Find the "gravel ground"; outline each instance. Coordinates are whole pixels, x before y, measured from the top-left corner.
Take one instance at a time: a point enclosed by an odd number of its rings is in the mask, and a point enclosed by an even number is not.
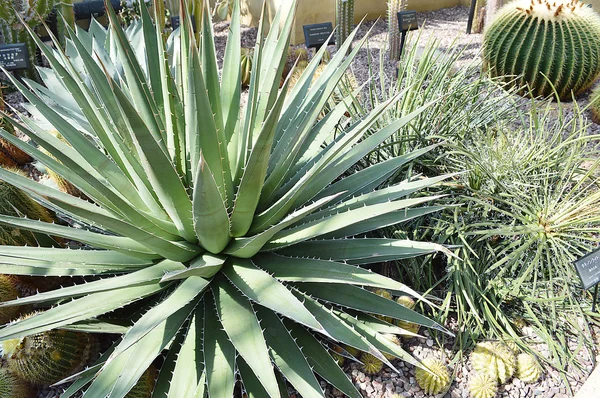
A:
[[[471,62],[480,62],[479,52],[481,47],[482,35],[478,34],[465,35],[468,7],[455,7],[427,13],[419,14],[420,22],[426,21],[425,27],[420,30],[419,43],[425,43],[431,38],[438,40],[443,49],[455,44],[464,48],[463,56],[456,67],[460,68]],[[427,396],[416,384],[414,367],[407,365],[401,361],[394,361],[393,365],[398,369],[398,374],[387,368],[372,376],[364,374],[357,363],[346,364],[344,368],[346,372],[365,397],[378,398],[389,398],[402,396],[419,398]],[[447,398],[465,398],[469,396],[467,385],[470,377],[473,373],[470,364],[450,364],[450,359],[454,356],[451,350],[452,340],[446,340],[444,347],[440,347],[425,330],[423,339],[412,339],[402,345],[418,359],[434,356],[443,359],[449,364],[453,380],[451,387],[446,393],[436,396]],[[557,371],[547,370],[542,379],[536,383],[525,384],[514,378],[500,388],[498,396],[515,398],[534,397],[558,398],[568,396],[569,390]],[[385,50],[387,39],[387,25],[385,20],[374,22],[366,22],[359,30],[357,40],[372,28],[368,45],[374,67],[378,68],[380,51]],[[581,387],[593,365],[592,359],[586,351],[578,353],[588,372],[570,374],[568,382],[574,393]],[[369,54],[366,49],[361,49],[352,67],[354,73],[359,83],[368,79],[367,66]],[[215,27],[215,40],[220,59],[222,59],[228,31],[228,23],[218,23]],[[256,29],[243,27],[242,47],[252,47],[255,41]],[[59,396],[60,388],[44,388],[39,391],[38,398],[53,398]],[[342,393],[323,382],[327,397],[339,397]],[[385,64],[386,73],[391,76],[395,73],[395,63],[386,59]],[[600,132],[600,126],[593,124],[589,127],[590,133]],[[8,100],[11,104],[16,104],[21,100],[17,94]],[[547,349],[540,344],[537,348],[542,355],[548,355]],[[575,349],[577,343],[573,341],[568,344]],[[580,100],[584,103],[588,100],[585,94]],[[335,53],[335,46],[329,46],[330,52]],[[572,104],[566,104],[567,114],[571,108]],[[299,396],[292,392],[293,397]]]

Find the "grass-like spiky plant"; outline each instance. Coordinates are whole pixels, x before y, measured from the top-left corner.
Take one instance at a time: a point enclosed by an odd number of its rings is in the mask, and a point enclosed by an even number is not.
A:
[[[424,393],[433,395],[438,394],[447,389],[450,385],[450,375],[447,366],[443,361],[436,358],[428,357],[421,362],[430,370],[428,371],[420,367],[416,370],[415,377],[419,386],[426,392]]]
[[[392,60],[399,60],[400,56],[401,34],[398,22],[398,12],[405,10],[407,5],[407,0],[388,0],[387,3],[388,30],[389,50],[389,58]]]
[[[516,359],[514,353],[505,344],[497,342],[482,342],[477,344],[471,355],[471,360],[473,368],[477,371],[482,373],[486,373],[497,379],[500,384],[505,383],[514,373],[516,366]]]
[[[30,82],[31,91],[17,80],[12,80],[39,115],[57,129],[69,146],[26,117],[11,121],[53,156],[48,156],[26,142],[14,142],[82,191],[91,201],[80,199],[1,169],[0,178],[18,186],[76,222],[76,228],[0,215],[0,222],[63,237],[85,244],[87,250],[2,246],[0,273],[96,276],[93,281],[16,300],[2,305],[34,303],[57,305],[0,330],[0,339],[17,339],[67,326],[93,331],[123,333],[122,340],[64,392],[67,397],[83,388],[89,397],[123,398],[161,352],[167,350],[153,397],[232,396],[238,375],[251,396],[279,397],[283,376],[305,397],[324,396],[314,371],[350,397],[361,396],[321,343],[323,337],[370,353],[394,369],[382,353],[392,354],[418,366],[418,361],[381,335],[392,328],[368,314],[388,316],[442,329],[429,319],[365,288],[382,288],[418,296],[407,286],[359,267],[364,264],[410,257],[446,249],[438,245],[405,240],[364,237],[368,231],[439,210],[437,206],[421,207],[436,197],[406,198],[412,192],[432,185],[438,178],[376,189],[401,166],[431,148],[412,152],[352,174],[345,174],[353,165],[422,111],[422,107],[380,129],[372,129],[378,117],[397,101],[401,93],[377,107],[359,123],[348,123],[344,101],[319,121],[321,110],[359,49],[359,45],[346,57],[353,33],[316,81],[310,82],[325,49],[317,53],[292,91],[278,87],[287,54],[294,13],[287,14],[282,28],[276,23],[268,33],[260,26],[246,107],[240,107],[240,6],[235,1],[221,80],[218,68],[211,21],[206,7],[197,44],[186,8],[181,7],[181,28],[164,44],[160,27],[154,27],[145,4],[141,1],[141,19],[124,32],[110,6],[110,33],[93,21],[89,31],[70,32],[68,56],[37,41],[53,69],[40,69],[45,86]],[[139,310],[130,328],[101,321],[102,315],[124,306]]]
[[[498,389],[498,383],[496,378],[486,373],[477,373],[472,376],[469,385],[469,391],[472,398],[493,398],[496,396]]]
[[[0,368],[0,396],[8,398],[29,398],[33,397],[35,393],[31,387],[27,382],[15,375],[5,368]]]
[[[55,383],[82,369],[97,353],[97,344],[96,337],[92,334],[56,329],[20,338],[9,339],[2,341],[1,347],[9,368],[13,373],[33,384],[40,385],[47,385]],[[25,316],[20,319],[28,319],[30,316]]]
[[[529,86],[535,96],[548,96],[554,94],[553,85],[561,99],[571,99],[573,94],[577,95],[591,86],[600,73],[600,16],[580,0],[515,0],[504,6],[484,33],[484,61],[492,76],[506,76],[506,81],[521,87]]]

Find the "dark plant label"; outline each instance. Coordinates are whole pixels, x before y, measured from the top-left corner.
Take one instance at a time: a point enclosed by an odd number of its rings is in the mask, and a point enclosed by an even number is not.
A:
[[[579,277],[582,283],[584,289],[589,289],[597,285],[600,281],[600,248],[578,259],[574,263]]]
[[[333,27],[331,22],[317,24],[305,25],[304,24],[303,28],[306,46],[309,47],[318,47],[325,43],[330,36],[333,30]],[[328,44],[335,44],[335,40],[332,36]]]
[[[4,67],[6,70],[10,71],[29,68],[29,57],[27,48],[25,43],[18,43],[12,44],[0,45],[0,66]]]
[[[401,32],[405,32],[418,29],[417,15],[416,11],[403,11],[398,13],[398,18],[399,28]]]

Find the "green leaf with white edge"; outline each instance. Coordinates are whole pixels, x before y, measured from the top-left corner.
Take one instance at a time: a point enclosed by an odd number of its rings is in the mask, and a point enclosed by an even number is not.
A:
[[[105,363],[90,386],[83,394],[83,398],[93,398],[110,396],[112,398],[124,398],[131,389],[164,348],[168,346],[194,308],[197,302],[192,302],[172,314],[146,335],[140,341],[118,356],[114,357],[114,352]]]
[[[414,358],[406,351],[402,349],[400,345],[395,344],[379,333],[351,316],[342,312],[337,312],[337,315],[342,319],[361,333],[367,340],[381,351],[394,356],[399,359],[414,366],[421,367],[420,362]]]
[[[282,284],[266,272],[256,267],[250,259],[239,259],[231,258],[221,271],[231,282],[234,286],[238,289],[247,297],[258,304],[277,312],[299,323],[318,331],[323,331],[323,328],[315,318],[291,292]]]
[[[345,192],[345,195],[340,198],[340,202],[357,195],[371,192],[374,188],[379,186],[401,168],[402,166],[437,147],[436,145],[421,148],[404,155],[392,158],[375,164],[357,172],[334,183],[319,193],[316,198],[324,197],[336,192]]]
[[[218,274],[213,280],[211,286],[215,299],[217,311],[223,327],[229,338],[241,357],[245,360],[269,395],[274,398],[280,398],[277,382],[262,331],[252,305],[241,293],[222,276]]]
[[[127,332],[131,327],[111,322],[91,319],[92,320],[88,320],[79,322],[66,326],[65,326],[60,329],[67,330],[85,333],[100,333],[119,334],[123,334]]]
[[[263,307],[257,307],[257,314],[265,328],[264,333],[271,356],[278,369],[300,394],[304,398],[314,397],[319,398],[323,396],[323,392],[318,381],[315,376],[303,353],[297,345],[287,329],[284,326],[280,318],[273,312]]]
[[[319,200],[290,214],[279,223],[257,235],[249,237],[235,238],[226,249],[225,253],[236,257],[249,258],[253,256],[260,251],[265,244],[278,232],[292,225],[305,217],[315,210],[323,206],[336,198],[339,194],[326,197]]]
[[[281,91],[277,100],[266,119],[262,124],[260,132],[253,144],[249,158],[245,166],[234,203],[233,210],[231,216],[231,236],[236,237],[244,236],[250,227],[258,204],[262,188],[265,178],[269,159],[269,155],[271,151],[275,132],[281,113],[290,78],[288,77]]]
[[[317,220],[289,228],[274,235],[270,242],[264,246],[264,250],[273,250],[324,235],[355,225],[358,220],[368,220],[419,204],[435,199],[437,197],[426,197],[424,198],[409,199],[372,205],[350,210],[342,213],[335,214],[323,219]],[[402,218],[400,213],[397,218]]]
[[[325,330],[325,335],[362,351],[370,353],[382,361],[392,369],[395,370],[392,364],[384,357],[382,353],[357,332],[350,327],[337,316],[332,309],[322,304],[304,293],[295,290],[294,293],[297,297],[304,300],[304,306],[309,309]]]
[[[166,285],[161,285],[157,283],[149,283],[149,284],[112,290],[93,294],[62,304],[0,329],[0,340],[4,340],[14,338],[19,338],[28,335],[39,333],[89,319],[127,305],[164,289]]]
[[[234,388],[236,379],[235,372],[236,351],[234,347],[220,323],[216,312],[214,300],[207,297],[204,301],[204,307],[203,344],[205,363],[205,368],[208,384],[208,392],[210,397],[216,397],[229,398],[234,396]]]
[[[86,243],[99,248],[103,248],[111,250],[120,251],[133,256],[140,255],[152,255],[155,253],[137,241],[127,237],[111,236],[69,227],[39,221],[16,217],[0,215],[0,225],[4,225],[10,227],[16,227],[32,231],[70,239]]]
[[[199,155],[200,159],[195,175],[192,202],[193,219],[195,232],[202,247],[213,253],[219,253],[226,247],[230,240],[230,220],[226,204],[223,199],[220,191],[209,164],[206,161],[201,150]]]
[[[253,262],[259,267],[265,270],[275,278],[282,281],[291,282],[337,283],[368,286],[406,292],[412,295],[418,296],[418,294],[404,284],[366,269],[356,266],[334,261],[305,258],[289,257],[271,253],[264,253],[253,258]]]
[[[345,261],[350,264],[357,265],[369,264],[386,261],[399,260],[438,252],[442,252],[447,255],[454,256],[449,250],[440,244],[407,240],[379,238],[359,238],[355,239],[342,239],[312,240],[308,242],[301,242],[289,247],[285,247],[277,252],[289,256],[306,256],[308,252],[312,257],[337,261]]]
[[[361,398],[362,396],[351,381],[323,346],[312,334],[302,327],[289,321],[284,320],[284,324],[289,330],[297,345],[301,348],[303,353],[313,370],[329,383],[351,398]]]
[[[296,287],[306,293],[324,301],[357,310],[381,315],[418,324],[444,332],[449,332],[436,322],[391,300],[385,298],[362,288],[351,285],[339,284],[328,284],[298,283]]]
[[[0,307],[21,304],[31,304],[71,297],[76,297],[84,295],[106,291],[153,282],[158,282],[166,272],[183,269],[186,269],[183,264],[165,260],[157,264],[131,273],[120,276],[98,280],[54,290],[0,303]]]
[[[201,256],[194,258],[186,269],[166,273],[161,280],[161,282],[183,279],[192,276],[198,276],[207,279],[215,275],[222,267],[226,259],[225,257],[211,255],[209,254],[205,254]]]
[[[124,338],[111,357],[111,359],[119,355],[141,341],[150,332],[161,325],[167,318],[180,309],[186,306],[191,302],[208,287],[209,281],[197,276],[191,276],[181,282],[170,295],[159,304],[155,305],[142,316],[130,329],[123,337]]]
[[[204,321],[204,309],[201,303],[195,309],[189,324],[188,330],[176,360],[172,376],[169,381],[170,387],[166,398],[193,397],[204,372],[204,358],[200,334],[202,334]]]

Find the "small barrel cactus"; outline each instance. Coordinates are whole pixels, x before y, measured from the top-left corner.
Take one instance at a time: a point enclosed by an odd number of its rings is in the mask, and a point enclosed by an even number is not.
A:
[[[347,346],[349,345],[344,345],[343,347],[349,355],[357,359],[361,352],[357,349],[355,347]]]
[[[401,343],[397,336],[393,334],[384,334],[383,337],[384,337],[391,342],[396,345],[401,346]],[[384,353],[382,354],[387,358],[385,359],[391,360],[396,358],[396,356],[390,354]]]
[[[599,86],[595,88],[590,96],[590,109],[592,117],[592,121],[597,124],[600,124],[600,86]]]
[[[124,398],[150,398],[154,389],[156,379],[158,375],[158,371],[152,366],[146,370],[138,381],[134,386],[127,394]]]
[[[579,0],[515,0],[504,6],[484,33],[483,54],[484,64],[493,76],[502,76],[505,81],[518,87],[529,86],[535,96],[548,96],[554,94],[553,85],[561,99],[571,99],[572,93],[576,95],[589,88],[600,74],[600,15]]]
[[[541,367],[536,359],[530,354],[522,353],[517,356],[517,366],[516,377],[520,380],[527,383],[534,382],[538,380],[542,373]]]
[[[20,378],[15,375],[8,370],[4,368],[0,368],[0,397],[13,398],[30,398],[36,395],[27,382]]]
[[[424,393],[433,395],[438,394],[447,389],[450,385],[450,375],[447,367],[443,361],[430,357],[423,360],[422,364],[428,368],[431,372],[431,373],[422,368],[417,368],[415,376],[419,386],[426,392]]]
[[[420,325],[412,323],[405,321],[400,320],[396,323],[398,327],[413,333],[418,333],[419,329],[420,329]],[[403,295],[404,296],[399,296],[396,300],[397,303],[404,306],[409,309],[414,309],[416,305],[415,301],[409,296]],[[405,336],[405,338],[409,338],[412,336]]]
[[[353,28],[354,16],[354,0],[336,0],[336,46],[338,50],[339,50],[344,42],[348,37]]]
[[[516,366],[516,361],[514,353],[504,344],[497,342],[482,342],[477,344],[471,356],[472,365],[475,370],[479,372],[488,374],[497,379],[500,384],[505,383],[514,373]]]
[[[254,53],[253,49],[249,48],[241,48],[241,81],[242,85],[249,85],[250,83],[252,68],[252,64],[253,60],[252,60]]]
[[[2,341],[2,350],[6,358],[9,370],[25,380],[37,385],[46,385],[55,383],[81,370],[96,353],[97,349],[97,343],[94,335],[57,329],[25,337]]]
[[[367,353],[363,353],[360,358],[360,360],[362,363],[362,370],[367,374],[375,374],[382,370],[383,366],[383,362],[374,356]]]
[[[498,390],[498,386],[497,381],[494,377],[486,373],[476,373],[471,379],[469,386],[469,390],[472,398],[492,398],[496,396]]]
[[[17,279],[13,276],[8,275],[0,274],[0,302],[4,302],[16,299],[19,295]],[[19,317],[20,311],[20,306],[9,306],[0,308],[0,325],[5,324]]]
[[[383,289],[376,289],[375,288],[374,293],[380,296],[389,300],[393,299],[392,293],[387,290]],[[393,323],[394,319],[390,317],[381,315],[375,315],[376,317],[389,323]]]

